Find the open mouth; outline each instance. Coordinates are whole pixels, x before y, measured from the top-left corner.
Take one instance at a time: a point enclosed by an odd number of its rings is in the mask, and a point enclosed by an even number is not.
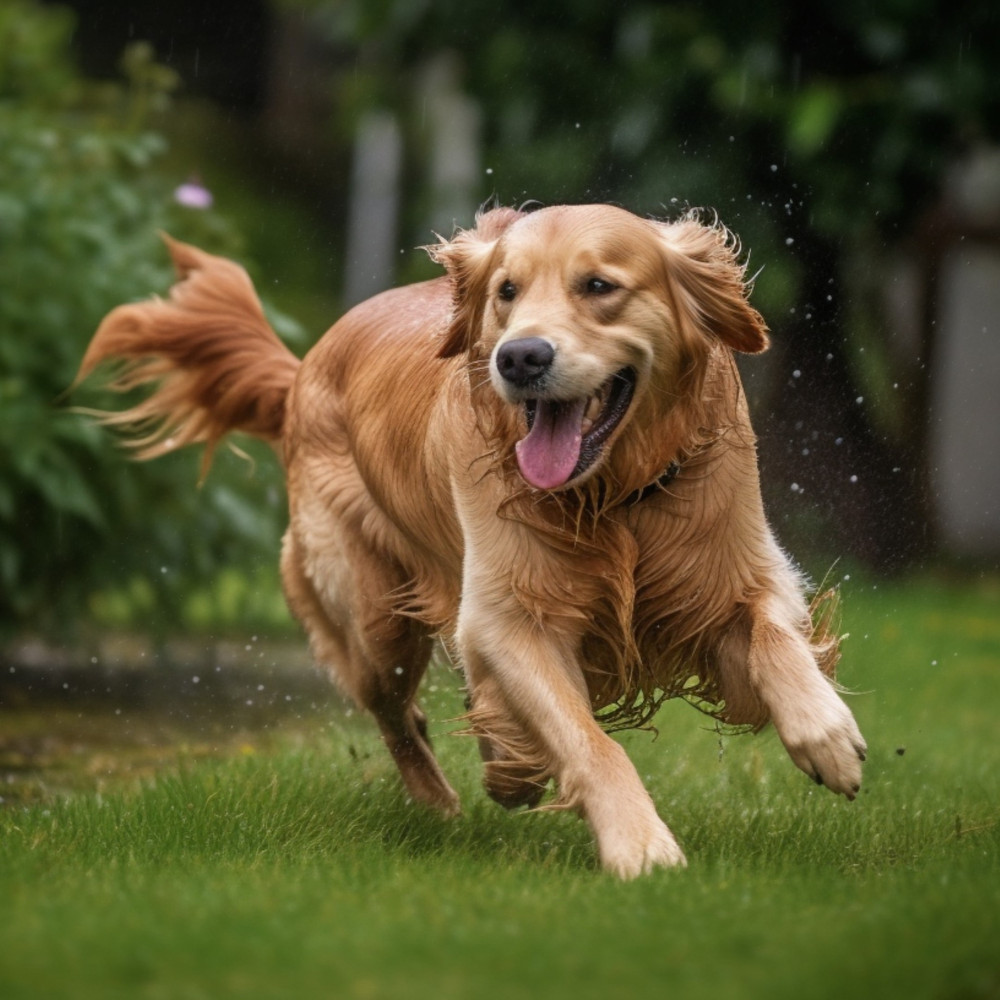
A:
[[[592,395],[574,400],[529,399],[524,404],[529,433],[515,446],[519,470],[529,484],[539,489],[555,489],[583,474],[598,459],[605,443],[622,420],[631,402],[636,382],[636,374],[633,368],[624,368],[609,378]]]

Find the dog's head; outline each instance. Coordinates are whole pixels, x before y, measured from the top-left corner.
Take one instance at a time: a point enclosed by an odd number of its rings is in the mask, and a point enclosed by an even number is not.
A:
[[[442,358],[467,351],[472,361],[488,367],[490,385],[505,411],[518,415],[517,465],[523,478],[536,489],[554,490],[581,485],[604,465],[630,426],[653,427],[692,388],[712,349],[720,345],[751,354],[766,349],[768,336],[761,316],[748,304],[743,270],[729,234],[719,226],[705,226],[692,215],[673,223],[654,222],[609,205],[551,207],[527,214],[501,208],[479,215],[477,227],[431,249],[432,256],[446,267],[453,283],[456,309],[440,350]]]

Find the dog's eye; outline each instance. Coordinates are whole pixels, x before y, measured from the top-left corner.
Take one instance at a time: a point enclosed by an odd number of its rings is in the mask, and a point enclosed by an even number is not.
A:
[[[597,277],[591,277],[586,281],[585,286],[586,293],[590,295],[602,296],[607,295],[617,290],[618,286],[605,279]]]
[[[502,301],[509,302],[515,298],[517,293],[517,289],[513,282],[506,280],[501,285],[498,291],[498,296]]]

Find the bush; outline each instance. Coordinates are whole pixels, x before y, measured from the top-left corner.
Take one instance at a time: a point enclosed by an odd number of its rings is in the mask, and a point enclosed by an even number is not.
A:
[[[260,475],[234,489],[234,477],[247,478],[245,464],[229,460],[202,491],[196,490],[197,455],[180,455],[146,466],[126,466],[112,437],[70,410],[66,392],[88,341],[103,315],[115,305],[167,289],[172,276],[156,231],[165,230],[219,252],[238,253],[237,234],[216,213],[178,206],[172,195],[177,183],[156,171],[166,141],[147,124],[166,110],[175,75],[155,62],[147,46],[133,45],[123,57],[126,85],[93,84],[74,70],[69,49],[74,17],[65,10],[16,1],[0,9],[0,342],[0,631],[62,625],[87,608],[95,593],[111,586],[149,595],[146,602],[177,611],[193,585],[211,579],[222,565],[252,569],[265,557],[273,565],[284,505],[275,463],[263,461]],[[91,392],[84,402],[101,404]]]

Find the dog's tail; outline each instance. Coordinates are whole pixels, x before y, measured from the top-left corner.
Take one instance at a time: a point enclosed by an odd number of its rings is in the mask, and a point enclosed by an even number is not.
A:
[[[287,396],[300,362],[277,337],[266,319],[248,274],[237,264],[163,236],[180,278],[170,291],[169,298],[119,306],[104,319],[84,355],[74,387],[104,361],[123,362],[110,387],[123,392],[156,383],[154,394],[121,413],[97,413],[102,422],[125,429],[139,459],[153,458],[190,443],[206,443],[203,471],[209,466],[215,444],[229,431],[242,431],[275,443],[281,438]]]

